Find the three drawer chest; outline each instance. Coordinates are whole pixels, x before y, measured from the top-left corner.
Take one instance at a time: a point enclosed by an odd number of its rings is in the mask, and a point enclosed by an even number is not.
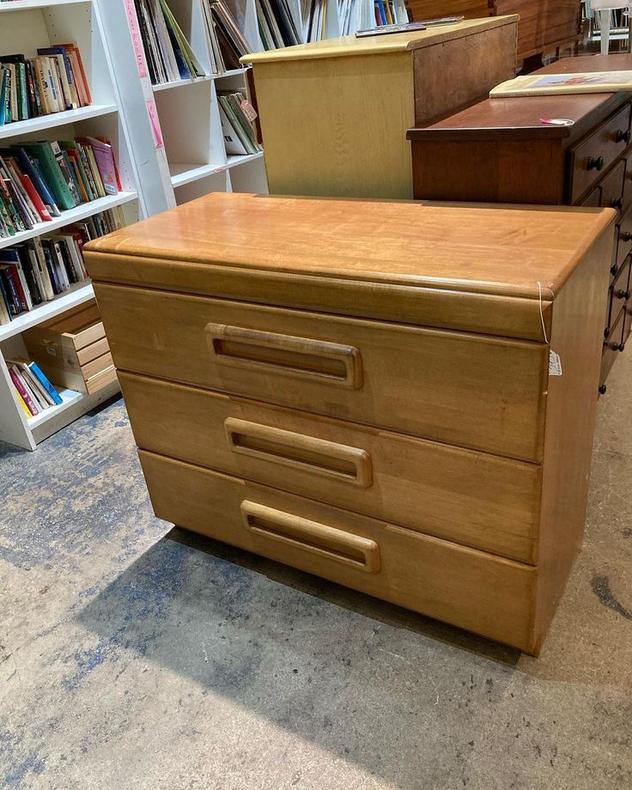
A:
[[[212,194],[88,244],[86,257],[156,515],[171,522],[532,653],[539,651],[581,540],[585,513],[608,276],[601,263],[612,250],[614,209],[585,210],[446,207],[417,204]]]

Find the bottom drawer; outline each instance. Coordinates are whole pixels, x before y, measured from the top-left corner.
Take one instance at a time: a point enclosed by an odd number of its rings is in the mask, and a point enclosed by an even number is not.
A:
[[[535,568],[414,532],[261,485],[249,482],[141,450],[139,454],[156,515],[177,525],[273,559],[529,652],[535,649],[532,631],[536,572]]]

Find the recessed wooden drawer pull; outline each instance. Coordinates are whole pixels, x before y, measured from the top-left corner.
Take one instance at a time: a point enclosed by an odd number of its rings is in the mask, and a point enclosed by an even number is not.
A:
[[[241,512],[246,529],[256,534],[369,573],[377,573],[380,568],[380,557],[378,544],[372,540],[249,501],[241,501]]]
[[[224,422],[228,442],[232,450],[236,453],[342,481],[366,488],[372,484],[372,466],[369,454],[364,450],[286,430],[229,417]]]
[[[362,386],[362,369],[360,351],[355,347],[324,341],[219,324],[209,323],[205,329],[209,348],[216,362],[246,369],[297,377],[357,389]]]

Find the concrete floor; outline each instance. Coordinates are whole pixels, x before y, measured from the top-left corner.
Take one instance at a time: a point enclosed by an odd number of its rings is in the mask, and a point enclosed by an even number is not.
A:
[[[588,788],[632,788],[632,398],[632,352],[617,363],[600,406],[586,542],[539,661],[265,560],[175,530],[153,517],[139,469],[124,408],[120,401],[79,421],[43,444],[34,455],[4,447],[0,454],[0,783],[7,788],[280,788]]]

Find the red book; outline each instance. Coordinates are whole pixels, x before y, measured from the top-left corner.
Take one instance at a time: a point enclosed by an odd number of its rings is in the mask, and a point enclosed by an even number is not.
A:
[[[12,364],[8,368],[9,373],[16,389],[21,396],[33,416],[37,415],[40,411],[31,398],[23,384],[17,371]]]
[[[29,176],[25,174],[21,174],[20,179],[28,195],[36,209],[40,217],[44,221],[52,221],[52,216],[48,211],[41,198],[34,186]]]

